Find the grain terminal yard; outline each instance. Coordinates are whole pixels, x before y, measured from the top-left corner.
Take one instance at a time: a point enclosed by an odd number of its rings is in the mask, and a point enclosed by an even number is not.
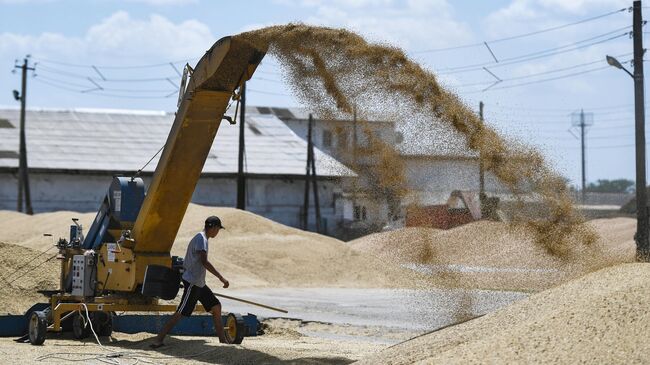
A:
[[[220,345],[211,337],[175,336],[163,352],[150,351],[148,347],[152,334],[115,334],[110,338],[102,338],[102,343],[112,351],[137,351],[142,359],[171,364],[181,359],[193,363],[338,363],[360,360],[365,363],[470,362],[488,358],[518,362],[564,361],[564,351],[571,349],[571,359],[578,361],[640,359],[646,347],[630,344],[629,338],[643,333],[645,314],[630,322],[624,319],[646,304],[643,285],[647,280],[644,264],[623,264],[634,260],[634,220],[625,218],[590,221],[601,239],[581,257],[594,257],[594,264],[585,265],[580,261],[559,261],[543,251],[531,250],[526,239],[514,234],[502,223],[478,222],[449,231],[431,235],[430,244],[447,259],[443,262],[431,261],[427,264],[446,265],[437,275],[419,273],[400,264],[424,264],[407,252],[388,252],[386,246],[404,241],[405,232],[380,233],[348,243],[287,227],[254,215],[229,208],[214,208],[191,205],[182,224],[177,243],[180,247],[207,212],[216,212],[232,223],[214,253],[214,259],[233,283],[233,295],[272,302],[287,307],[302,318],[271,319],[273,312],[258,312],[269,316],[265,335],[248,339],[244,344],[231,347]],[[6,276],[52,246],[52,240],[42,233],[63,234],[60,229],[73,215],[86,224],[94,215],[69,212],[46,213],[33,216],[2,211],[2,276]],[[58,265],[54,260],[39,265],[50,255],[43,255],[8,279],[13,284],[3,286],[3,312],[20,313],[42,298],[34,290],[54,287],[58,279]],[[12,357],[30,345],[14,343],[10,338],[0,339],[0,351],[10,359],[27,363],[63,363],[72,359],[92,358],[105,352],[90,339],[78,342],[66,334],[51,338],[44,347],[30,348],[29,356]],[[484,317],[386,348],[458,319],[455,311],[468,317],[490,313]],[[456,246],[473,232],[476,237],[485,234],[500,238],[487,247],[469,242],[460,251]],[[224,300],[224,310],[256,310],[237,303]],[[368,295],[386,303],[369,312]],[[391,321],[392,310],[418,313]],[[616,352],[603,352],[593,344],[604,342]],[[490,289],[508,290],[514,295],[489,294]],[[245,270],[250,259],[257,263],[255,272]],[[54,358],[56,352],[74,353],[62,355],[66,360]],[[489,252],[513,252],[506,257]],[[353,303],[359,310],[344,309]],[[316,243],[319,251],[306,248]],[[494,328],[508,328],[502,332],[494,332]],[[529,260],[516,259],[525,253]],[[407,325],[406,320],[423,325]],[[418,246],[428,243],[414,240]]]
[[[243,9],[241,4],[171,1],[123,4],[138,16],[121,9],[63,43],[67,35],[49,33],[44,37],[0,32],[0,49],[35,52],[14,63],[23,83],[11,93],[21,109],[0,108],[0,354],[5,362],[35,364],[66,363],[153,364],[200,363],[239,364],[646,363],[650,242],[645,168],[642,3],[601,13],[588,2],[569,7],[516,1],[485,16],[476,15],[476,4],[406,1],[366,2],[274,1]],[[48,94],[31,100],[73,108],[68,110],[27,107],[27,83],[32,81],[78,95]],[[634,104],[611,77],[599,85],[595,72],[621,70],[634,78]],[[49,15],[70,7],[58,2],[11,2],[2,5],[19,18],[16,6]],[[568,144],[549,137],[568,115],[571,135],[580,141],[580,169]],[[213,26],[198,21],[216,13],[233,14]],[[634,144],[606,144],[608,140],[634,137]],[[267,106],[246,106],[252,100],[268,102]],[[168,111],[124,109],[148,106]],[[590,109],[607,116],[596,122]],[[538,82],[559,86],[540,90]]]

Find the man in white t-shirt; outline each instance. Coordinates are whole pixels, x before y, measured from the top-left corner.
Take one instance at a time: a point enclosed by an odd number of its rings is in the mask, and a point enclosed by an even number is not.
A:
[[[206,219],[204,229],[193,237],[188,246],[184,259],[182,280],[184,285],[184,291],[177,309],[170,319],[163,327],[150,346],[155,349],[163,346],[163,340],[182,316],[189,317],[193,311],[197,302],[200,301],[206,311],[212,313],[215,329],[221,343],[226,343],[221,315],[221,304],[209,287],[205,283],[206,270],[210,272],[221,280],[224,288],[229,288],[229,283],[214,267],[208,260],[208,239],[216,237],[220,230],[224,228],[219,217],[211,216]]]

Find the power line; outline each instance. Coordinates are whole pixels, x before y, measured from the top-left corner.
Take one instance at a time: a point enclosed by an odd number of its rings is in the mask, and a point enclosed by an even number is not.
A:
[[[419,51],[413,52],[414,54],[439,52],[473,47],[484,46],[484,43],[492,44],[526,37],[553,31],[588,22],[610,16],[628,10],[628,8],[624,8],[606,13],[574,22],[527,33],[521,34],[485,41],[457,46],[433,49]]]
[[[255,93],[271,95],[280,96],[286,96],[290,97],[293,95],[288,94],[273,92],[259,90],[247,88],[247,92],[251,92]]]
[[[137,65],[127,65],[123,66],[107,65],[99,65],[79,64],[40,58],[36,60],[40,63],[48,63],[62,66],[78,68],[92,68],[94,67],[102,69],[144,69],[148,68],[169,67],[171,63],[171,65],[179,64],[188,63],[195,60],[188,59],[171,61],[153,64]]]
[[[543,79],[515,84],[498,87],[491,88],[488,90],[482,90],[466,92],[467,93],[480,93],[486,91],[505,89],[513,88],[518,87],[535,84],[558,80],[573,77],[582,75],[594,72],[601,71],[610,67],[609,65],[591,69],[573,73],[568,74],[556,77]]]
[[[281,84],[284,84],[284,82],[280,80],[271,79],[263,77],[256,77],[252,80],[258,80],[270,82]]]
[[[599,63],[602,64],[603,62],[602,58],[600,59],[589,62],[574,65],[557,69],[549,70],[532,74],[521,76],[509,78],[501,79],[502,83],[503,82],[526,79],[543,75],[555,73],[569,70]],[[491,84],[494,82],[492,81],[483,81],[485,82],[480,82],[464,84],[455,85],[455,87],[464,87]],[[621,55],[617,55],[614,57],[623,57],[631,55],[633,53],[629,53]]]
[[[133,92],[137,93],[144,92],[158,92],[162,93],[163,92],[169,93],[179,91],[177,90],[172,90],[150,89],[134,89],[112,88],[107,88],[101,87],[101,90],[107,91],[126,92]],[[63,80],[52,78],[38,74],[39,75],[33,76],[40,79],[52,82],[75,87],[84,88],[93,87],[94,84],[90,85],[86,84],[86,85],[75,83],[68,82]]]
[[[438,75],[444,75],[481,70],[488,65],[492,68],[502,67],[538,59],[566,53],[582,49],[614,40],[629,35],[629,32],[625,32],[608,38],[581,45],[577,45],[582,42],[574,42],[574,43],[548,49],[514,57],[503,59],[501,62],[497,63],[492,62],[468,65],[439,69],[444,72],[438,72]]]
[[[41,83],[46,84],[52,87],[64,90],[81,94],[91,95],[95,95],[109,97],[117,98],[140,99],[163,99],[168,98],[176,94],[176,91],[165,95],[156,96],[150,95],[145,96],[141,95],[118,94],[99,92],[91,92],[75,89],[62,85],[52,82],[41,79],[37,77],[33,80]]]
[[[62,76],[64,76],[86,80],[90,79],[97,82],[146,82],[167,81],[170,79],[176,79],[179,77],[176,75],[171,75],[164,77],[140,78],[125,79],[103,78],[99,78],[81,74],[66,71],[46,66],[41,65],[39,68],[39,72],[41,70]]]
[[[495,104],[494,107],[505,109],[517,110],[530,111],[562,111],[571,112],[576,111],[576,109],[566,108],[545,108],[535,107],[515,106],[511,106],[500,104]],[[603,106],[591,107],[586,107],[583,109],[592,111],[597,110],[626,109],[634,107],[634,104],[624,104],[622,105]]]

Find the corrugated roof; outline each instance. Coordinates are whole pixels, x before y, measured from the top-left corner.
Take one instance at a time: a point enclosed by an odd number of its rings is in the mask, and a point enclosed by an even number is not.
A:
[[[28,110],[26,116],[26,129],[29,167],[37,169],[117,171],[137,171],[164,145],[174,118],[173,113],[114,110],[44,110]],[[246,172],[256,174],[283,175],[301,175],[305,173],[307,144],[274,115],[250,114],[246,120]],[[203,169],[204,173],[237,173],[239,128],[223,120]],[[352,175],[351,171],[330,156],[317,149],[315,153],[317,173],[322,176],[337,176]],[[18,128],[0,128],[0,151],[18,151]],[[19,125],[19,111],[14,109],[0,109],[0,119],[5,119],[15,126]],[[18,167],[18,159],[8,152],[0,155],[0,167]],[[153,173],[158,160],[157,156],[143,171]]]
[[[455,130],[449,125],[428,119],[424,120],[415,120],[405,123],[396,123],[392,124],[402,136],[402,142],[395,145],[398,152],[403,156],[413,157],[456,158],[478,158],[478,153],[469,149],[465,137]],[[299,120],[307,120],[310,113],[307,109],[298,107],[284,108],[250,106],[246,108],[247,115],[273,115],[284,121]],[[320,120],[319,115],[314,114],[315,120]],[[348,120],[343,114],[340,120]],[[373,123],[380,123],[380,121],[369,121]]]

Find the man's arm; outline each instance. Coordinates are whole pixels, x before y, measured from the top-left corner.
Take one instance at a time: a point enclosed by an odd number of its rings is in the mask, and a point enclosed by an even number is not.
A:
[[[206,269],[211,273],[220,279],[224,285],[223,286],[224,288],[228,288],[229,284],[228,280],[225,279],[208,260],[206,251],[199,251],[199,254],[201,262]]]

